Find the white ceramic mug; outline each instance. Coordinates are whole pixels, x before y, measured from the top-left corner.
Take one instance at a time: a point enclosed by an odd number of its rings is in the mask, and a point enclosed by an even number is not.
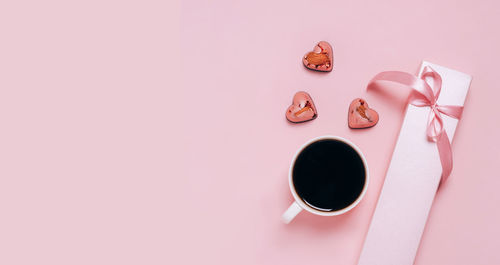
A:
[[[288,224],[299,213],[304,209],[314,214],[322,216],[333,216],[342,214],[347,212],[355,207],[361,200],[366,192],[369,181],[369,172],[367,163],[365,158],[360,149],[354,144],[348,140],[344,138],[336,136],[326,135],[312,139],[305,143],[302,147],[298,149],[292,160],[289,171],[289,184],[291,192],[295,200],[286,211],[282,216],[283,221]],[[297,158],[305,148],[311,144],[321,140],[334,140],[342,142],[348,145],[355,150],[362,160],[365,171],[365,180],[363,188],[356,200],[346,207],[339,210],[333,211],[321,211],[313,208],[305,203],[296,192],[293,182],[293,170]]]

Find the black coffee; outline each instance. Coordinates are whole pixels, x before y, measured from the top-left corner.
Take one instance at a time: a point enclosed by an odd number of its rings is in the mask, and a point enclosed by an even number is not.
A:
[[[360,195],[363,189],[365,182],[365,170],[363,162],[359,154],[349,145],[340,141],[327,139],[315,142],[305,147],[296,159],[292,174],[293,183],[300,198],[311,207],[321,211],[335,211],[345,208],[353,203]]]

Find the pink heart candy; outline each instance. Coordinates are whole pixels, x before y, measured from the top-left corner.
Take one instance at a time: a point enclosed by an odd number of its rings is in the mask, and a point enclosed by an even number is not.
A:
[[[302,60],[305,67],[311,70],[326,72],[332,71],[333,65],[333,51],[331,45],[325,41],[321,41],[315,46],[314,50],[308,53],[304,56]]]
[[[371,127],[377,124],[379,117],[378,113],[374,110],[368,107],[368,103],[364,100],[360,98],[355,98],[351,103],[349,107],[348,116],[348,126],[353,129],[366,128]]]
[[[287,109],[286,116],[287,120],[294,123],[298,123],[307,121],[315,119],[317,116],[317,111],[315,106],[310,95],[306,92],[300,91],[295,94],[293,100],[292,105]]]

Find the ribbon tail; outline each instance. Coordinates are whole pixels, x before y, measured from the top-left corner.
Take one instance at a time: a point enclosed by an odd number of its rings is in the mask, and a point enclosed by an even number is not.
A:
[[[452,117],[456,119],[461,119],[461,117],[463,110],[463,106],[444,105],[441,105],[437,106],[437,108],[440,112],[448,116]]]
[[[438,150],[440,157],[442,168],[442,174],[440,184],[443,184],[447,179],[451,173],[452,167],[453,169],[453,164],[452,153],[451,144],[448,137],[446,133],[443,129],[442,133],[436,142]]]

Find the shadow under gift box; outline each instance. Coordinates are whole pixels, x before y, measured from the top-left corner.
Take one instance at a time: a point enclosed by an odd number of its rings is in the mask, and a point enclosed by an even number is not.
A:
[[[408,105],[406,113],[380,196],[371,223],[358,264],[359,265],[413,265],[415,258],[433,200],[439,186],[442,170],[440,159],[436,143],[428,140],[426,133],[428,119],[430,108]],[[421,66],[419,73],[419,78],[425,66],[429,66],[441,75],[442,79],[441,93],[437,101],[438,105],[454,105],[463,106],[471,83],[471,76],[445,67],[424,61]],[[442,114],[445,129],[451,142],[457,126],[458,120]]]

